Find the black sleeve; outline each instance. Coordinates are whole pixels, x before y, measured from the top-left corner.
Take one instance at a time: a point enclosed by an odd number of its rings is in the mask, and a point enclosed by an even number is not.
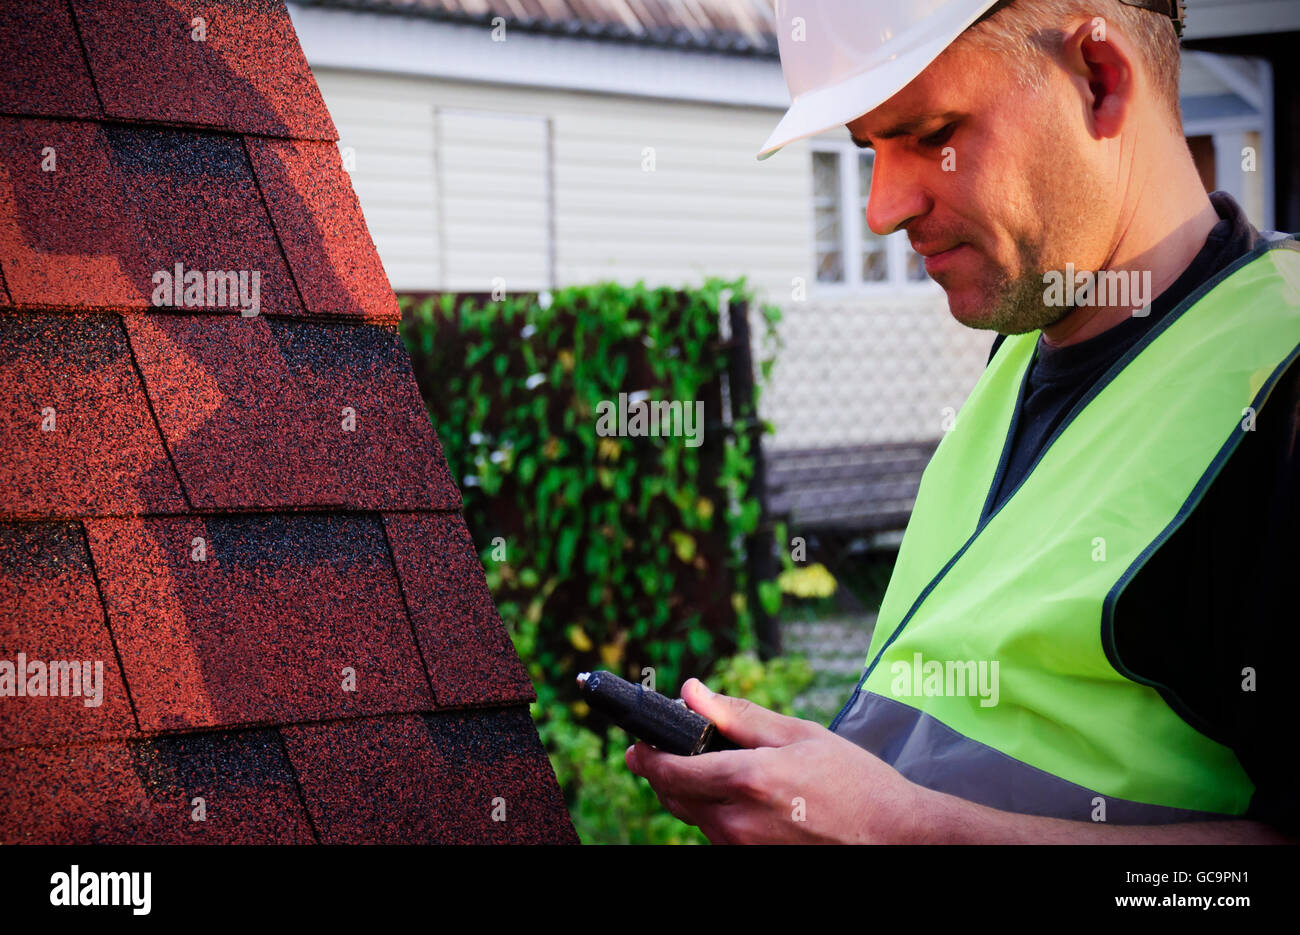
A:
[[[1114,620],[1116,651],[1128,669],[1161,685],[1160,694],[1192,726],[1233,749],[1256,788],[1247,816],[1300,835],[1300,785],[1294,777],[1294,718],[1291,710],[1294,660],[1300,659],[1300,636],[1295,603],[1297,574],[1300,570],[1300,359],[1291,364],[1256,416],[1256,430],[1248,432],[1187,520],[1140,570],[1118,601]]]
[[[1241,595],[1236,602],[1249,614],[1240,621],[1240,664],[1231,674],[1240,689],[1240,667],[1254,666],[1258,681],[1255,692],[1235,691],[1231,744],[1257,787],[1248,815],[1300,836],[1300,788],[1295,775],[1293,689],[1295,682],[1294,662],[1300,658],[1300,634],[1295,603],[1296,575],[1300,568],[1300,362],[1294,361],[1259,413],[1257,471],[1247,482],[1263,488],[1250,499],[1254,542],[1248,544],[1249,565],[1239,564],[1238,590],[1250,592],[1250,601]],[[1224,619],[1221,624],[1230,633],[1237,633],[1238,620]]]

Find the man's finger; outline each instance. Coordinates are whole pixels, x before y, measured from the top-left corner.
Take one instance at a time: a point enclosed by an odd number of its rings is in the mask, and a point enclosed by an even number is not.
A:
[[[625,760],[632,771],[648,780],[661,800],[665,796],[676,799],[718,802],[729,800],[732,780],[735,770],[734,759],[743,755],[736,752],[709,753],[690,757],[676,755],[657,750],[639,741],[626,751]]]
[[[809,722],[779,714],[747,700],[713,693],[699,679],[691,678],[683,685],[682,696],[691,709],[711,720],[726,737],[747,748],[784,746],[808,738],[810,726]]]

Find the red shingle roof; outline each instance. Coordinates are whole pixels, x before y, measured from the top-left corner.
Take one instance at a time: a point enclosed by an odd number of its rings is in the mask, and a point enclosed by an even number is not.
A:
[[[527,707],[536,696],[497,614],[397,329],[399,313],[335,146],[335,132],[280,0],[222,0],[204,5],[120,0],[32,0],[0,6],[0,363],[0,842],[572,842],[577,840]]]

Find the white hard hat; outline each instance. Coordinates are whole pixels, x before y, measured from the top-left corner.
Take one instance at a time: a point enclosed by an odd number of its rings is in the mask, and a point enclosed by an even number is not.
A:
[[[911,82],[997,0],[775,0],[775,14],[781,64],[793,102],[756,157],[764,160],[787,144],[848,123],[879,106]]]

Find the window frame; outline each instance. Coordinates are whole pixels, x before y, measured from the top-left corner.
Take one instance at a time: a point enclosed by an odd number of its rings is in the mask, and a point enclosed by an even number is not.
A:
[[[904,230],[885,237],[886,280],[866,281],[861,278],[861,266],[865,239],[861,235],[865,206],[859,193],[859,160],[870,153],[858,148],[850,139],[840,140],[817,140],[810,148],[810,175],[814,176],[811,215],[812,272],[810,292],[822,297],[841,298],[856,296],[909,295],[926,296],[942,292],[941,287],[928,275],[922,280],[907,279],[907,263],[909,254],[914,253]],[[840,243],[845,279],[841,282],[826,282],[818,279],[818,246],[816,209],[818,202],[813,164],[819,152],[836,156],[839,170]]]

